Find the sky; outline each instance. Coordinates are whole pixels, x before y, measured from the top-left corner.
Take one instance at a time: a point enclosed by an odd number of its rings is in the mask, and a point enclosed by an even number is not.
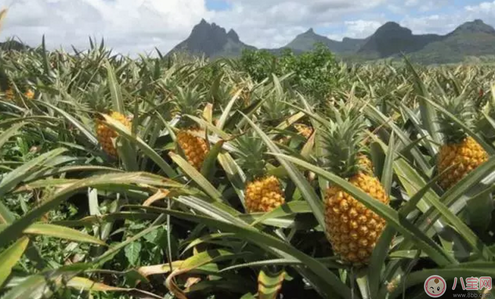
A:
[[[9,8],[0,36],[0,40],[15,37],[32,46],[39,45],[44,33],[47,45],[50,49],[59,48],[70,50],[72,46],[81,50],[89,47],[88,37],[100,39],[104,36],[106,44],[117,52],[125,54],[150,53],[157,47],[163,54],[188,37],[192,29],[202,18],[225,28],[235,30],[243,42],[261,48],[273,48],[285,45],[297,35],[311,28],[317,33],[339,41],[344,37],[363,38],[369,36],[380,26],[388,21],[394,21],[412,30],[414,34],[429,33],[446,34],[464,22],[480,19],[495,27],[495,1],[461,0],[296,0],[289,1],[273,0],[0,0],[0,8]]]

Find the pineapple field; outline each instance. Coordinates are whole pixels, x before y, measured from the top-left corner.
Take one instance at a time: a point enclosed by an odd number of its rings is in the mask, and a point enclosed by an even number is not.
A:
[[[451,292],[473,298],[495,298],[490,277],[495,277],[494,171],[495,167],[495,69],[481,65],[435,66],[411,65],[405,57],[402,64],[345,65],[320,46],[299,56],[286,51],[278,57],[262,51],[246,51],[239,59],[220,59],[213,61],[180,55],[128,57],[111,53],[104,44],[90,40],[90,50],[68,53],[63,50],[47,51],[43,45],[36,49],[0,52],[0,298],[261,298],[381,298],[431,298],[425,290],[428,277],[441,276]],[[468,290],[457,280],[489,276],[491,285]]]

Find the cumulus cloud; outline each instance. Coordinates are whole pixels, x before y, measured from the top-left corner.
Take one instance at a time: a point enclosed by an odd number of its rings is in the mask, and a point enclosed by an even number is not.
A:
[[[413,30],[414,33],[419,34],[432,33],[445,34],[450,32],[460,25],[465,22],[472,21],[475,19],[481,19],[486,23],[495,27],[495,1],[492,2],[482,2],[476,5],[468,5],[449,13],[441,13],[419,16],[405,16],[400,23],[405,26]]]
[[[213,12],[208,20],[221,24],[233,24],[225,26],[233,27],[237,31],[244,42],[259,47],[270,48],[281,47],[291,41],[294,37],[310,28],[337,26],[344,22],[346,17],[358,14],[379,6],[387,0],[370,0],[365,2],[356,0],[318,0],[314,1],[298,0],[287,1],[277,0],[228,0],[232,9],[225,11]],[[351,34],[358,34],[354,25],[350,23],[353,28]]]
[[[151,50],[155,47],[169,49],[182,40],[187,37],[193,25],[203,17],[208,16],[204,0],[190,0],[186,1],[178,0],[115,0],[111,1],[99,0],[17,0],[9,5],[9,9],[2,34],[3,37],[10,36],[16,36],[29,44],[36,45],[40,43],[42,34],[46,35],[47,44],[52,48],[61,46],[68,47],[73,46],[84,48],[88,47],[88,36],[103,37],[117,51],[125,53],[146,50]]]
[[[107,44],[117,51],[125,54],[152,51],[156,47],[165,52],[187,37],[194,25],[204,18],[228,29],[233,28],[244,42],[262,48],[273,48],[285,45],[297,35],[311,28],[324,28],[329,37],[339,39],[345,36],[362,38],[370,35],[382,24],[389,20],[384,11],[393,12],[400,17],[399,23],[410,28],[416,33],[446,33],[470,18],[481,18],[491,24],[495,21],[495,1],[462,7],[457,7],[447,14],[437,10],[427,16],[426,11],[442,7],[449,0],[369,0],[365,1],[353,0],[224,0],[229,4],[228,8],[220,11],[207,10],[206,0],[2,0],[11,2],[6,4],[10,8],[0,39],[4,39],[9,36],[17,36],[27,44],[36,45],[40,43],[42,34],[46,35],[47,43],[50,48],[62,46],[69,50],[72,44],[77,48],[88,48],[88,36],[104,37]],[[379,9],[383,13],[377,16]]]
[[[463,15],[444,15],[435,14],[431,15],[418,17],[412,17],[406,16],[400,23],[401,25],[407,27],[412,30],[414,34],[426,34],[430,33],[445,34],[453,30],[462,23],[465,19]]]
[[[378,21],[357,20],[355,21],[348,21],[344,23],[347,27],[347,35],[348,37],[359,38],[367,37],[375,32],[382,24],[382,22]]]
[[[465,7],[465,10],[472,14],[480,14],[485,15],[491,17],[495,17],[495,1],[491,2],[484,2],[480,3],[477,5],[469,5]]]
[[[117,51],[125,53],[132,52],[151,51],[155,46],[167,52],[176,44],[187,37],[191,29],[202,18],[228,28],[234,28],[245,42],[260,47],[279,47],[290,41],[293,37],[309,28],[341,22],[343,16],[364,11],[378,6],[387,0],[369,0],[365,2],[354,0],[317,0],[313,1],[299,0],[286,1],[278,0],[225,0],[230,4],[229,9],[220,11],[207,11],[205,0],[31,0],[11,0],[10,9],[2,36],[16,36],[28,44],[35,45],[40,43],[42,34],[46,35],[47,43],[50,48],[62,46],[69,49],[72,44],[77,48],[86,48],[88,44],[88,36],[105,37],[106,42]]]

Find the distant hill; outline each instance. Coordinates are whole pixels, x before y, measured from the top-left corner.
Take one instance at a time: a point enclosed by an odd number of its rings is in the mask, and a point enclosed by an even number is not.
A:
[[[337,53],[353,53],[359,50],[360,48],[366,41],[365,39],[357,39],[345,38],[341,41],[337,41],[333,40],[321,35],[316,34],[311,27],[309,30],[303,33],[296,36],[295,39],[285,46],[284,48],[288,48],[297,51],[303,52],[312,50],[315,43],[322,43],[326,45],[332,52]]]
[[[9,40],[2,43],[1,41],[0,44],[0,50],[5,50],[3,51],[10,50],[21,51],[29,49],[30,48],[26,45],[22,43],[15,40]]]
[[[488,55],[495,55],[495,29],[485,23],[481,20],[475,20],[463,24],[447,35],[439,41],[428,44],[427,46],[411,55],[411,59],[415,61],[428,64],[455,63],[463,61],[467,58],[472,56],[476,57]]]
[[[400,58],[401,52],[409,55],[413,61],[430,64],[441,63],[452,63],[461,62],[468,58],[479,57],[490,57],[495,55],[495,29],[480,20],[475,20],[463,24],[447,35],[428,34],[416,35],[409,29],[394,22],[387,22],[379,28],[370,36],[364,39],[357,39],[345,38],[341,41],[336,41],[315,33],[312,28],[298,35],[289,43],[281,48],[273,49],[264,49],[278,55],[285,49],[290,49],[297,53],[301,53],[312,50],[315,43],[323,43],[340,58],[346,61],[357,61],[362,62],[371,60]],[[244,49],[257,49],[254,47],[243,43],[234,30],[227,31],[214,23],[210,24],[203,20],[193,28],[189,37],[178,45],[170,52],[185,51],[195,55],[204,55],[211,58],[220,57],[238,57]]]
[[[367,42],[359,49],[357,54],[372,58],[384,58],[396,55],[402,53],[410,53],[418,51],[424,48],[428,44],[433,42],[443,40],[442,36],[433,34],[421,35],[413,35],[411,30],[400,25],[394,22],[387,22],[376,30],[376,32],[368,38]]]
[[[195,26],[187,39],[180,43],[171,50],[169,54],[177,52],[187,52],[196,55],[204,55],[209,58],[222,57],[234,57],[239,56],[244,49],[256,49],[256,48],[245,44],[241,42],[236,32],[231,29],[228,33],[224,28],[220,27],[214,23],[210,24],[203,19],[202,19],[200,23]]]

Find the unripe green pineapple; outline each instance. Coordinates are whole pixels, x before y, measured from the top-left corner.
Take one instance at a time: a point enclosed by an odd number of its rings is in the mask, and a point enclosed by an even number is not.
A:
[[[326,235],[335,253],[339,255],[344,261],[356,265],[362,265],[367,264],[377,241],[386,225],[386,221],[361,203],[339,186],[331,185],[326,191],[324,200],[325,212]],[[326,163],[331,171],[366,193],[376,200],[388,205],[389,198],[380,182],[373,174],[371,160],[364,155],[362,147],[365,129],[365,120],[361,113],[354,107],[341,105],[340,110],[335,111],[335,120],[330,120],[330,126],[322,133],[327,155]]]

